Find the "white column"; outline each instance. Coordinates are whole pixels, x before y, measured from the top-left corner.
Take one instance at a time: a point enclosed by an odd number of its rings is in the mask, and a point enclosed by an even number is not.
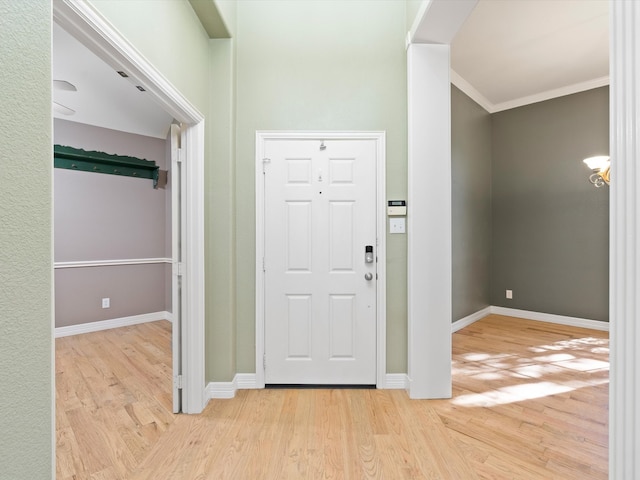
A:
[[[409,394],[411,398],[447,398],[451,396],[451,294],[452,268],[451,235],[451,119],[449,65],[450,45],[413,44],[408,47],[408,130],[409,134],[408,157],[408,213],[407,217],[408,265],[408,360]]]
[[[640,415],[637,410],[640,399],[640,326],[640,258],[638,254],[640,243],[640,197],[637,192],[640,181],[640,88],[640,59],[637,54],[640,50],[640,37],[637,33],[640,22],[640,2],[626,0],[612,0],[610,4],[611,10],[611,27],[610,144],[612,161],[610,219],[610,334],[611,338],[610,433],[609,479],[640,479]]]

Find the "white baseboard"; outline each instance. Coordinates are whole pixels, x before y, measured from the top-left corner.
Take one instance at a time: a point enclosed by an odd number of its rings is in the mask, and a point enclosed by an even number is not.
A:
[[[459,330],[465,327],[470,325],[479,320],[490,314],[493,307],[489,306],[485,308],[452,323],[452,334]]]
[[[409,385],[409,379],[407,373],[400,373],[396,374],[385,374],[385,382],[384,386],[378,388],[387,389],[407,389]]]
[[[242,373],[240,374],[236,374],[234,380],[236,383],[238,389],[253,389],[257,388],[257,381],[255,373]]]
[[[609,331],[609,323],[607,322],[559,315],[494,306],[490,306],[452,323],[452,333],[472,324],[490,314],[494,314],[508,316],[530,320],[552,323],[604,331]]]
[[[234,380],[229,382],[211,382],[206,386],[205,395],[206,401],[213,399],[229,399],[234,398],[237,388],[236,382],[234,377]]]
[[[206,397],[207,401],[211,399],[227,399],[234,398],[237,390],[242,389],[257,389],[256,374],[252,373],[244,373],[242,374],[236,374],[231,382],[210,382],[206,388]]]
[[[490,313],[495,314],[520,318],[564,325],[605,331],[609,331],[609,323],[604,321],[600,321],[559,315],[507,308],[505,307],[492,306]]]
[[[99,331],[133,325],[161,320],[173,320],[172,314],[166,311],[157,312],[131,316],[81,324],[59,327],[55,328],[54,335],[55,338],[87,333]]]
[[[244,389],[257,389],[256,374],[252,373],[245,373],[241,374],[236,374],[233,380],[229,382],[210,382],[206,388],[206,397],[207,401],[211,399],[227,399],[234,398],[237,390]],[[406,374],[402,373],[398,374],[386,374],[385,379],[385,385],[378,388],[389,389],[406,389],[408,385],[408,378]]]
[[[452,323],[452,333],[472,324],[490,314],[494,314],[545,322],[592,329],[605,331],[609,331],[609,323],[600,321],[529,311],[494,306],[490,306]],[[206,399],[229,399],[234,397],[237,390],[242,389],[257,389],[256,374],[252,373],[236,374],[233,380],[229,382],[210,382],[206,388]],[[408,375],[404,373],[386,374],[384,385],[377,387],[383,389],[408,389],[410,382]]]

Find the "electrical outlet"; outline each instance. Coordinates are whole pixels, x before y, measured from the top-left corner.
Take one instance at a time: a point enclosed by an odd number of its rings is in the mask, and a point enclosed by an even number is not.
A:
[[[508,299],[512,299],[513,297],[513,291],[511,290],[506,290],[506,298]]]
[[[103,309],[110,308],[110,298],[102,298],[102,307]]]

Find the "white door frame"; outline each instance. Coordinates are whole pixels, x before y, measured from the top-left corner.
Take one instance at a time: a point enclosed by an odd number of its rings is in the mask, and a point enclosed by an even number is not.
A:
[[[204,116],[172,85],[121,35],[89,4],[80,0],[53,0],[53,20],[113,68],[126,70],[130,77],[144,85],[148,95],[177,120],[185,125],[184,139],[185,143],[184,162],[186,166],[186,186],[182,200],[186,206],[185,232],[186,240],[183,250],[184,273],[182,291],[183,297],[182,328],[182,409],[184,413],[200,413],[205,405],[204,348],[204,140]]]
[[[640,462],[637,451],[640,440],[640,415],[637,410],[640,399],[640,356],[636,353],[640,343],[640,329],[637,324],[640,313],[640,302],[636,296],[640,285],[640,268],[638,253],[640,246],[640,198],[637,191],[640,181],[640,170],[638,163],[640,156],[639,132],[640,98],[640,61],[637,54],[640,44],[640,39],[637,34],[637,26],[640,19],[640,7],[637,2],[626,2],[610,0],[610,152],[612,163],[610,201],[610,361],[611,366],[609,400],[609,478],[640,478]]]
[[[256,370],[256,388],[265,388],[264,356],[265,324],[264,308],[265,304],[265,281],[263,267],[265,231],[264,198],[265,194],[263,168],[265,144],[267,140],[376,140],[376,228],[378,261],[377,266],[378,279],[376,285],[376,306],[377,310],[376,327],[376,383],[378,388],[385,388],[386,368],[386,251],[385,164],[385,132],[375,131],[370,132],[332,131],[256,131],[256,165],[255,169],[256,207]]]

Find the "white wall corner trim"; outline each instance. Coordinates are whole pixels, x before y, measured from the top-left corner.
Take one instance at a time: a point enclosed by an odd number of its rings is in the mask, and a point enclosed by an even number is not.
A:
[[[640,38],[637,27],[640,23],[640,2],[610,0],[610,73],[611,77],[610,100],[610,141],[612,164],[610,198],[610,311],[611,333],[610,356],[609,479],[640,479],[640,415],[637,410],[640,403],[640,327],[640,299],[638,295],[640,288],[640,195],[637,190],[640,185],[640,70]]]
[[[493,307],[489,306],[469,315],[453,322],[452,325],[452,333],[454,333],[480,320],[490,314]]]
[[[124,327],[138,324],[164,320],[173,321],[173,315],[166,311],[156,312],[124,317],[111,319],[100,321],[55,328],[54,333],[55,338],[94,332],[110,329]]]
[[[416,399],[437,398],[450,398],[452,389],[451,382],[452,255],[451,238],[452,233],[451,178],[451,119],[449,45],[411,44],[408,51],[408,212],[407,241],[408,263],[408,358],[409,396]],[[426,189],[423,182],[425,178],[438,178],[438,182],[431,182]]]
[[[603,331],[609,331],[609,322],[560,315],[515,309],[496,306],[490,306],[490,313],[494,314],[544,322]]]

